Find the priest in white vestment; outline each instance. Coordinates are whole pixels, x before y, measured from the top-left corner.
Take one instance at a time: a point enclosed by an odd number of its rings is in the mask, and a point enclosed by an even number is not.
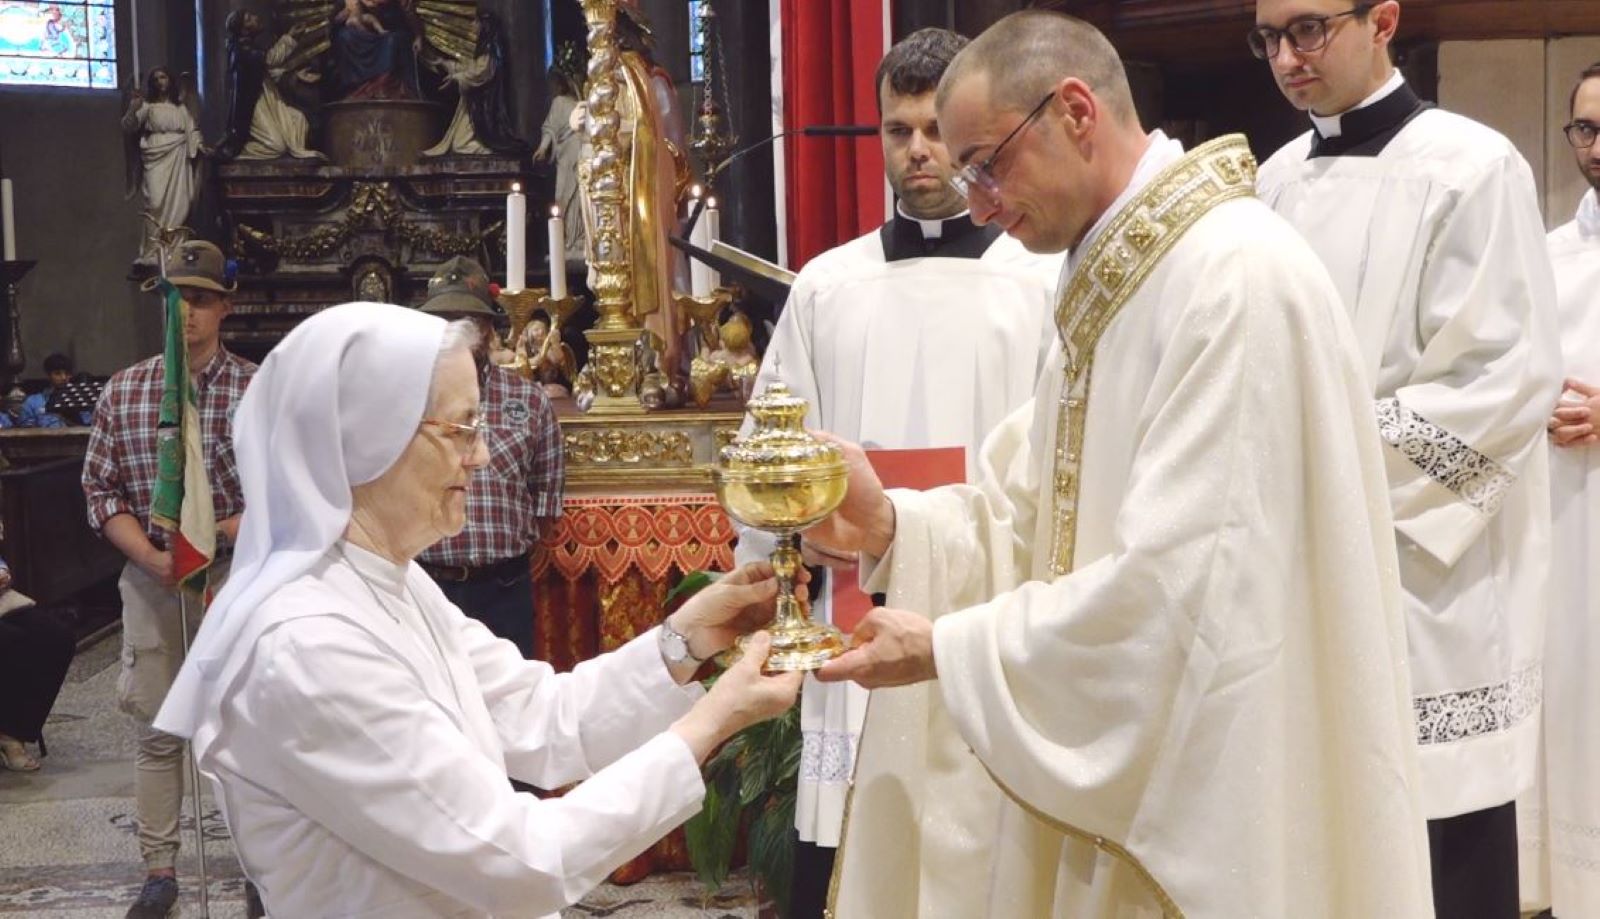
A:
[[[1354,325],[1383,443],[1407,615],[1418,746],[1432,847],[1436,908],[1440,916],[1517,919],[1515,799],[1532,782],[1538,735],[1550,538],[1545,424],[1559,391],[1561,372],[1554,325],[1554,294],[1532,171],[1509,140],[1486,126],[1422,103],[1389,62],[1388,47],[1401,16],[1398,2],[1353,5],[1347,0],[1259,0],[1251,42],[1292,104],[1311,113],[1312,129],[1274,154],[1260,169],[1258,194],[1303,234],[1326,264]]]
[[[886,174],[896,198],[896,213],[882,227],[813,258],[799,273],[769,345],[755,389],[780,380],[810,404],[806,425],[885,449],[957,447],[965,451],[970,476],[982,439],[1031,395],[1054,333],[1049,314],[1062,257],[1033,255],[994,225],[978,227],[969,218],[966,201],[950,186],[950,157],[939,136],[934,106],[936,82],[967,39],[946,30],[929,28],[911,34],[891,48],[878,68],[877,83]],[[801,848],[791,912],[800,919],[820,914],[831,860],[826,850],[837,848],[859,734],[868,704],[868,692],[857,685],[806,682],[801,701],[803,740],[796,813]],[[961,815],[947,812],[926,844],[959,847],[973,857],[987,845],[1000,795],[962,745],[952,752],[966,762]],[[847,559],[818,586],[812,617],[831,622],[831,576],[855,580],[854,559]],[[874,705],[938,706],[924,686],[880,693]],[[770,551],[772,539],[754,531],[742,537],[738,557],[755,559]]]
[[[233,436],[248,505],[228,586],[216,599],[155,724],[191,740],[200,769],[210,780],[243,864],[272,916],[472,917],[553,915],[699,809],[704,792],[699,765],[730,734],[790,706],[800,679],[761,676],[765,637],[757,634],[755,655],[729,669],[708,694],[689,682],[702,659],[730,645],[738,630],[770,619],[776,591],[769,567],[747,566],[696,597],[656,629],[568,674],[556,674],[451,605],[411,558],[429,544],[462,528],[471,473],[487,462],[470,326],[387,305],[349,304],[324,311],[296,328],[267,358],[239,407]],[[563,797],[545,800],[513,791],[508,776],[548,789],[587,780]]]
[[[864,553],[866,588],[887,588],[889,604],[861,622],[853,649],[818,674],[882,687],[934,680],[955,727],[1006,795],[988,854],[988,883],[963,890],[940,884],[951,865],[902,851],[907,829],[895,820],[900,785],[940,771],[891,742],[903,728],[870,711],[836,881],[834,914],[842,919],[914,917],[1323,917],[1430,916],[1425,832],[1417,789],[1402,616],[1379,445],[1353,338],[1325,269],[1295,232],[1252,197],[1254,161],[1241,137],[1222,138],[1186,154],[1175,141],[1140,130],[1120,59],[1099,31],[1071,17],[1030,10],[1005,18],[956,57],[938,89],[939,123],[978,222],[996,222],[1034,251],[1073,251],[1056,318],[1060,336],[1034,398],[986,440],[976,485],[885,494],[852,445],[850,491],[838,512],[810,533],[816,542]]]
[[[1566,135],[1590,189],[1583,195],[1574,218],[1549,234],[1548,245],[1555,276],[1565,390],[1549,421],[1552,530],[1550,614],[1545,649],[1545,688],[1542,758],[1534,790],[1518,800],[1522,910],[1552,909],[1557,919],[1600,916],[1600,667],[1600,459],[1600,316],[1600,72],[1599,63],[1583,72],[1572,94]]]

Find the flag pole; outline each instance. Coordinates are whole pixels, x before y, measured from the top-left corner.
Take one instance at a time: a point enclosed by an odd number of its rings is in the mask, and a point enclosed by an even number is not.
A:
[[[192,742],[186,742],[185,747],[191,810],[195,834],[199,881],[199,903],[201,919],[210,919],[209,906],[209,876],[204,837],[202,803],[202,778]],[[177,587],[179,599],[183,657],[187,659],[190,648],[189,612],[190,592],[180,583]],[[167,279],[167,256],[177,234],[162,227],[157,234],[158,257],[160,277],[164,283]],[[170,322],[166,309],[162,309],[163,322]],[[164,339],[172,330],[163,328]],[[162,292],[164,298],[167,292],[163,283]]]

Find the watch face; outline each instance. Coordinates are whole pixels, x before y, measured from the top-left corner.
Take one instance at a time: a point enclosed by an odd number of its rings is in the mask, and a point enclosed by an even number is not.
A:
[[[683,636],[664,629],[661,634],[661,643],[664,654],[671,663],[680,663],[686,660],[688,655],[687,643]]]

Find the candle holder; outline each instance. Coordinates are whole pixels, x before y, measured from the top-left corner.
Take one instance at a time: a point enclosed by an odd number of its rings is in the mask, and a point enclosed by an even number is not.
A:
[[[778,536],[777,547],[770,557],[779,586],[775,619],[769,628],[771,642],[766,671],[814,670],[843,652],[846,644],[838,628],[810,621],[795,594],[794,583],[802,564],[799,532],[827,517],[845,499],[849,470],[838,447],[809,435],[802,427],[809,403],[791,393],[782,383],[774,383],[747,405],[755,426],[749,434],[721,449],[713,475],[718,500],[732,520]]]
[[[728,287],[719,287],[703,298],[679,293],[673,296],[678,309],[690,317],[691,325],[703,350],[713,350],[718,347],[719,341],[716,330],[717,321],[722,311],[733,302],[733,293]]]
[[[3,366],[9,379],[8,392],[6,398],[8,404],[22,402],[23,395],[18,382],[25,365],[25,357],[21,340],[19,287],[21,281],[37,263],[33,260],[8,260],[0,263],[0,279],[4,284],[5,293],[6,327],[8,334]]]

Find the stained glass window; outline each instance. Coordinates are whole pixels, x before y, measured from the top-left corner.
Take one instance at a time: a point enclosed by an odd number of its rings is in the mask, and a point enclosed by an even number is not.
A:
[[[690,80],[697,83],[704,81],[706,37],[701,27],[701,0],[689,0],[690,42]]]
[[[115,0],[88,0],[84,2],[21,2],[17,0],[0,0],[0,84],[97,88],[117,87],[115,15]]]

